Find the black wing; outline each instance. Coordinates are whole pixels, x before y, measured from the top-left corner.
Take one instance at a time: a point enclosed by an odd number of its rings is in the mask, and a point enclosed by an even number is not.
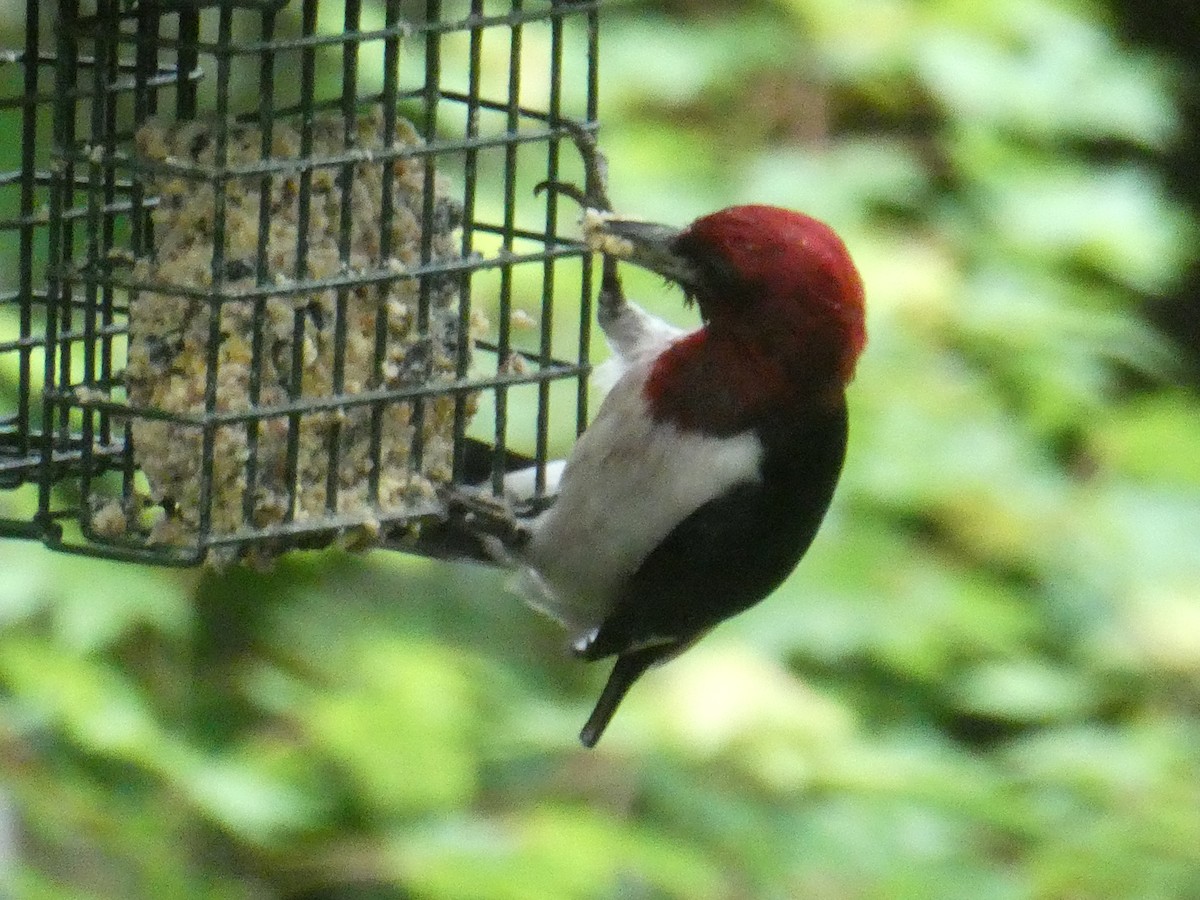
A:
[[[651,665],[676,655],[721,621],[757,603],[775,589],[795,567],[812,542],[831,501],[842,466],[846,444],[846,409],[841,401],[826,413],[762,433],[765,449],[760,482],[739,485],[700,507],[672,530],[623,587],[611,613],[579,655],[592,660],[615,654],[620,655],[600,700],[580,738],[589,746],[595,742],[631,684]]]

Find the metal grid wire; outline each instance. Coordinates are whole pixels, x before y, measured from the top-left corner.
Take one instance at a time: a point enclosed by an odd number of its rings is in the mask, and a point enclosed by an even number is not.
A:
[[[326,544],[342,535],[375,544],[442,512],[434,492],[407,490],[401,502],[384,502],[380,482],[391,476],[383,434],[400,406],[409,481],[498,481],[517,456],[545,464],[552,429],[578,431],[586,420],[590,263],[578,242],[560,235],[560,203],[553,191],[535,197],[532,185],[578,172],[564,118],[591,125],[596,117],[597,4],[564,0],[309,0],[189,2],[122,0],[26,0],[24,44],[0,57],[0,359],[0,536],[35,538],[56,549],[149,562],[190,565]],[[171,223],[167,199],[181,209],[207,196],[205,270],[195,279],[168,278],[145,261],[163,257]],[[164,350],[161,332],[138,336],[139,316],[174,307],[205,337],[186,374],[184,340]],[[154,485],[155,454],[195,454],[196,477],[181,519],[179,490]],[[247,328],[240,362],[247,374],[236,403],[227,396],[234,320]],[[314,225],[321,204],[338,264],[317,275]],[[375,190],[368,258],[354,258],[365,183]],[[358,505],[350,505],[342,455],[355,440],[362,451]],[[250,253],[238,256],[233,232],[242,196],[252,197]],[[346,363],[359,317],[370,354],[363,377],[353,378]],[[281,203],[298,219],[282,264],[272,260]],[[191,153],[146,152],[147,127],[191,144]],[[319,441],[320,477],[300,471],[305,440]],[[160,390],[167,381],[185,385],[191,404],[168,404]],[[395,247],[401,215],[416,219],[411,247]],[[432,442],[449,449],[448,463],[431,471]],[[276,484],[275,515],[263,512],[266,482]],[[402,348],[388,314],[408,316]],[[237,492],[222,495],[221,472],[234,472]],[[403,285],[408,306],[383,299]],[[271,434],[281,443],[279,458],[265,456]],[[345,139],[339,146],[319,143],[323,130]],[[310,358],[314,343],[327,345],[331,356]],[[274,351],[277,384],[263,375]],[[563,227],[573,233],[575,213],[563,209]],[[282,338],[270,320],[288,314]],[[307,385],[317,367],[325,388]],[[142,358],[142,387],[131,374]],[[366,131],[375,146],[355,145]],[[302,511],[310,494],[320,508]]]

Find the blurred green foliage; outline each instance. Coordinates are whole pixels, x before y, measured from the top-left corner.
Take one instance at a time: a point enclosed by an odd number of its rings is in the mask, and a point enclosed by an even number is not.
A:
[[[727,5],[681,1],[614,3],[603,15],[602,116],[615,202],[625,211],[677,222],[732,202],[758,200],[805,209],[837,226],[860,263],[868,288],[871,342],[852,391],[852,443],[844,482],[820,538],[793,578],[775,595],[639,685],[596,752],[580,750],[574,737],[604,673],[567,660],[559,631],[521,606],[491,570],[386,555],[295,554],[271,572],[183,573],[85,561],[14,543],[0,545],[0,866],[8,896],[203,898],[912,898],[1186,900],[1200,895],[1200,399],[1182,382],[1179,350],[1143,320],[1144,303],[1177,289],[1195,255],[1197,225],[1161,176],[1163,154],[1183,140],[1179,92],[1196,65],[1125,44],[1105,6],[1073,0],[801,0]],[[692,314],[654,280],[630,274],[627,284],[657,312],[687,324]]]

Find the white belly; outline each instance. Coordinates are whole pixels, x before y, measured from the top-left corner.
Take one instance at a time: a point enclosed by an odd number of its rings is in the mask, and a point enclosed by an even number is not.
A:
[[[697,508],[740,483],[758,480],[763,447],[754,432],[720,438],[680,430],[671,424],[651,420],[642,388],[651,362],[645,359],[626,372],[603,403],[595,420],[578,441],[564,470],[556,503],[535,520],[529,543],[522,553],[536,594],[530,601],[571,629],[577,638],[596,628],[606,617],[622,584],[676,525]]]

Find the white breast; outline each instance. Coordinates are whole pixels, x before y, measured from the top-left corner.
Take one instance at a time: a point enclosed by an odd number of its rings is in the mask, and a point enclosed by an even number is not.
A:
[[[614,386],[590,427],[579,439],[564,470],[556,503],[534,521],[529,544],[522,555],[530,570],[535,604],[581,636],[591,630],[605,618],[621,585],[676,525],[697,508],[740,483],[757,480],[763,447],[753,431],[723,439],[680,430],[672,424],[653,421],[649,414],[643,388],[653,357],[637,361]]]

